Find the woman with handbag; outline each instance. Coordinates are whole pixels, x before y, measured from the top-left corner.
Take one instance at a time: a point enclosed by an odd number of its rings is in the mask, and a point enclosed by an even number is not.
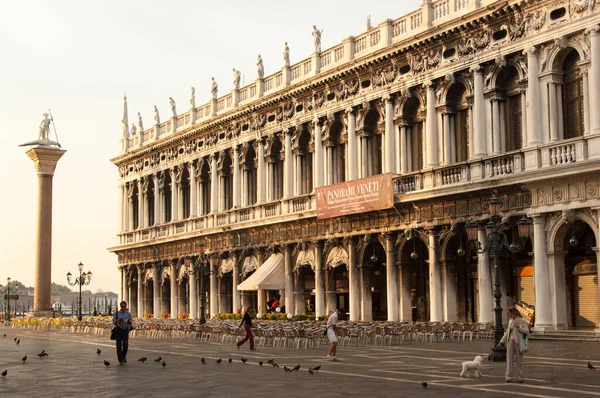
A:
[[[120,310],[114,313],[113,319],[114,329],[113,329],[116,342],[117,357],[120,365],[127,363],[128,340],[129,332],[132,328],[132,315],[127,309],[127,303],[123,300],[120,304]]]
[[[523,360],[523,354],[528,351],[528,343],[527,336],[529,333],[529,328],[527,322],[521,316],[520,312],[512,305],[508,310],[509,321],[508,326],[503,336],[498,345],[498,347],[506,346],[507,353],[506,360],[506,371],[505,376],[506,382],[510,382],[514,381],[513,365],[516,365],[516,380],[523,383],[523,372],[522,368]]]

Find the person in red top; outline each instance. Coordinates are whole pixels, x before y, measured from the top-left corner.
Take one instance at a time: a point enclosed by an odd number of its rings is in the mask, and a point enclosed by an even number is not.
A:
[[[237,348],[239,349],[241,345],[242,345],[248,340],[250,340],[250,350],[255,350],[254,345],[254,340],[252,331],[252,327],[250,313],[252,309],[252,306],[249,306],[244,314],[242,321],[238,329],[244,326],[246,334],[245,337],[237,342]]]
[[[275,313],[277,308],[280,306],[279,297],[277,297],[273,303],[271,305],[271,312],[274,313]]]

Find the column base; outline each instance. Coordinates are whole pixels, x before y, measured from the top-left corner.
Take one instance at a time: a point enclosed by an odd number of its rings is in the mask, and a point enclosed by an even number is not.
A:
[[[492,348],[489,357],[489,361],[492,362],[506,362],[506,348],[504,347],[497,347],[497,346]]]
[[[47,310],[43,310],[39,311],[34,311],[28,314],[32,314],[29,316],[38,317],[53,317],[55,313],[58,313],[60,316],[60,312],[59,311]]]
[[[545,325],[541,324],[543,325],[536,325],[530,330],[533,332],[541,334],[544,334],[545,331],[551,331],[556,330],[556,327],[553,325]]]

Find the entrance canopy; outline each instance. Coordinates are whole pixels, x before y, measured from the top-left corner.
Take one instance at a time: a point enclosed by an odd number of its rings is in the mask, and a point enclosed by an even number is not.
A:
[[[283,255],[279,253],[274,253],[247,279],[237,286],[238,291],[274,290],[279,290],[284,289],[285,284],[284,261]]]

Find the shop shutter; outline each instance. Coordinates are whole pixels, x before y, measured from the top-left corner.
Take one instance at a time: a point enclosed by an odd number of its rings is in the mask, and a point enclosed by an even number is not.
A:
[[[574,287],[575,309],[576,313],[575,324],[576,327],[595,327],[599,322],[599,318],[598,278],[596,274],[591,274],[589,275],[579,275],[574,277]]]
[[[527,304],[531,306],[535,306],[534,276],[522,276],[518,278],[518,295],[517,300]]]

